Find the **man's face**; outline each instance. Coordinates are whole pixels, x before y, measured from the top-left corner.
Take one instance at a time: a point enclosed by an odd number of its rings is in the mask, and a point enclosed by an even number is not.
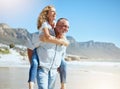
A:
[[[59,34],[63,34],[67,32],[68,32],[69,28],[69,22],[67,20],[63,19],[61,19],[58,23],[57,21],[56,28],[56,29]]]

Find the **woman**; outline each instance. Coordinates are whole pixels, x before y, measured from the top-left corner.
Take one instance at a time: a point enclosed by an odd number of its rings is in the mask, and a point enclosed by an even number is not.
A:
[[[44,35],[44,36],[47,41],[48,42],[60,45],[63,45],[68,46],[69,42],[68,44],[68,41],[67,41],[62,38],[63,39],[59,39],[54,36],[50,35],[50,33],[54,33],[54,30],[53,30],[55,26],[55,22],[56,14],[55,8],[53,6],[49,5],[50,6],[47,6],[43,9],[38,18],[38,22],[37,26],[39,33],[40,34]],[[40,40],[35,40],[37,39],[33,37],[34,39],[32,39],[32,43],[34,47],[33,46],[31,50],[29,49],[28,51],[30,55],[30,51],[34,49],[32,56],[33,57],[29,57],[31,65],[29,75],[29,81],[28,79],[29,85],[29,89],[33,89],[36,76],[38,65],[39,64],[37,56],[36,49],[34,48],[39,47],[39,45],[40,43],[36,42]],[[63,86],[63,83],[61,83],[62,85],[60,86]]]

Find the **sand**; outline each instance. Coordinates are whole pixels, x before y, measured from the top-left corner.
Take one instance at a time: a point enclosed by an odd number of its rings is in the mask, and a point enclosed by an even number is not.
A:
[[[67,89],[120,89],[120,63],[115,63],[97,62],[79,62],[81,63],[75,62],[77,63],[68,63],[67,76]],[[18,67],[12,66],[9,67],[3,66],[1,67],[0,68],[0,89],[28,89],[28,85],[27,80],[28,78],[29,66],[16,66]],[[54,89],[60,89],[59,76],[58,74],[58,78],[56,82],[56,88]],[[37,89],[37,85],[35,85],[35,89]]]

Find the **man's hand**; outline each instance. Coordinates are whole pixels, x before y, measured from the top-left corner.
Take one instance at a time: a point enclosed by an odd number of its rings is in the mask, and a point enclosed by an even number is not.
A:
[[[60,73],[60,67],[57,68],[58,73]]]

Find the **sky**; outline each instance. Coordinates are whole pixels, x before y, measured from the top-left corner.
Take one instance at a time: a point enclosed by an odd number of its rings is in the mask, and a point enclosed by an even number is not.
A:
[[[80,42],[84,42],[88,41],[93,40],[96,42],[108,42],[113,43],[120,48],[120,0],[73,0],[75,1],[71,0],[0,0],[0,23],[5,23],[9,25],[10,27],[15,28],[23,28],[27,29],[30,33],[36,32],[37,30],[36,26],[37,22],[37,19],[39,14],[44,7],[48,5],[52,5],[55,6],[57,12],[57,16],[56,20],[59,18],[64,17],[68,19],[70,24],[70,28],[68,34],[67,32],[67,36],[72,36],[76,41]]]

